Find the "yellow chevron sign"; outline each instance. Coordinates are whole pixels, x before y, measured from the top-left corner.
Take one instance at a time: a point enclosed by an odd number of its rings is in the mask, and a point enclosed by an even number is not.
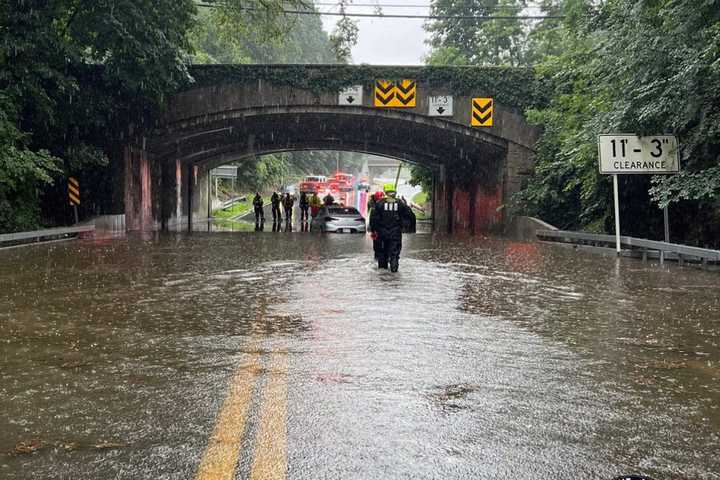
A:
[[[476,127],[491,127],[493,124],[493,110],[494,104],[492,98],[472,98],[472,105],[471,126]]]
[[[77,179],[73,177],[68,177],[68,193],[69,201],[70,205],[80,205],[80,194],[79,183]]]
[[[411,108],[416,106],[417,85],[414,80],[405,79],[397,82],[382,80],[376,80],[375,85],[374,106],[382,108]]]

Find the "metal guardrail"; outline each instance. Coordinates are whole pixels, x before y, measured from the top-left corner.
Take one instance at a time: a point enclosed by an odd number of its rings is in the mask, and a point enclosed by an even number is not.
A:
[[[247,201],[247,197],[245,196],[240,196],[238,197],[234,197],[226,201],[221,203],[220,209],[224,210],[228,208],[233,206],[236,203],[240,202]]]
[[[75,237],[81,234],[95,231],[95,225],[82,225],[84,226],[66,227],[49,229],[33,231],[4,234],[0,234],[0,247],[11,246],[33,243],[50,240],[55,240]]]
[[[660,255],[660,260],[664,261],[666,254],[670,253],[676,255],[680,263],[689,257],[699,260],[704,264],[709,263],[720,263],[720,250],[715,250],[651,240],[625,236],[621,236],[620,241],[622,246],[645,253],[649,251],[657,251]],[[614,247],[616,239],[615,235],[597,234],[582,232],[555,230],[536,230],[537,238],[570,243],[578,243],[596,245],[609,245]]]

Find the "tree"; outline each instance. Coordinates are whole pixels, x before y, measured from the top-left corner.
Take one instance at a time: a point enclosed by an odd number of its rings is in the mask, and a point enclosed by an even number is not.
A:
[[[334,63],[332,45],[322,27],[319,17],[312,15],[278,14],[269,28],[267,18],[259,23],[254,23],[254,17],[245,17],[244,10],[238,11],[221,8],[203,8],[198,12],[197,21],[191,32],[191,41],[193,49],[192,62],[198,63]],[[300,6],[301,11],[313,9]]]
[[[195,7],[191,0],[128,0],[87,2],[80,0],[11,0],[0,3],[0,89],[4,113],[2,135],[3,166],[10,172],[36,172],[35,181],[30,173],[27,182],[14,183],[13,206],[0,221],[0,231],[37,226],[40,220],[37,206],[41,187],[51,185],[51,176],[62,172],[67,174],[107,163],[105,148],[126,131],[131,118],[142,124],[142,119],[163,101],[164,96],[187,78],[184,66],[185,34]],[[10,177],[3,176],[6,188]]]
[[[339,63],[347,63],[351,61],[351,51],[353,46],[357,44],[359,29],[356,22],[344,15],[346,11],[346,7],[349,2],[346,0],[339,1],[340,11],[344,16],[337,22],[335,29],[330,37],[330,42],[337,61]]]
[[[434,57],[438,54],[442,59],[449,55],[455,65],[465,61],[472,65],[506,65],[517,66],[526,64],[524,48],[526,33],[521,22],[504,20],[488,20],[476,18],[441,18],[429,22],[425,28],[431,34],[429,42],[432,48],[429,63],[434,64],[440,63]],[[519,14],[526,5],[525,0],[433,0],[431,7],[431,16],[450,17],[514,16]]]
[[[553,33],[561,39],[563,53],[546,55],[537,73],[552,78],[555,90],[549,107],[528,111],[528,118],[545,128],[538,147],[535,176],[518,198],[525,211],[539,215],[564,227],[611,231],[612,219],[609,179],[598,174],[596,141],[598,133],[631,132],[641,135],[671,133],[678,135],[683,146],[682,161],[686,173],[676,177],[654,179],[652,187],[645,176],[621,177],[621,203],[625,208],[620,217],[635,219],[623,229],[630,234],[660,237],[661,226],[657,206],[652,204],[649,192],[660,205],[688,198],[675,208],[675,232],[685,234],[684,241],[718,245],[720,230],[718,210],[720,141],[720,69],[717,62],[720,57],[720,2],[711,0],[697,3],[662,0],[650,2],[619,0],[597,4],[588,0],[566,0],[561,7],[566,18],[560,30]]]
[[[0,195],[4,210],[0,216],[0,232],[33,227],[40,224],[40,210],[37,206],[42,199],[49,207],[44,214],[62,222],[66,203],[63,182],[52,182],[52,176],[75,174],[85,179],[83,209],[117,209],[107,192],[111,170],[119,168],[109,153],[118,151],[130,135],[138,135],[151,127],[166,98],[189,80],[187,68],[191,46],[189,33],[196,20],[197,10],[195,0],[4,0],[0,4],[0,151],[3,172],[0,176]],[[303,1],[265,0],[208,0],[229,22],[234,18],[247,26],[258,51],[263,51],[263,39],[277,37],[276,32],[287,29],[283,8],[308,8]],[[306,34],[304,27],[297,30],[298,39]],[[302,19],[308,26],[319,19]],[[226,57],[236,59],[244,50]],[[316,36],[307,41],[323,42]],[[289,56],[278,61],[291,61],[293,57]],[[216,52],[205,52],[209,59]]]

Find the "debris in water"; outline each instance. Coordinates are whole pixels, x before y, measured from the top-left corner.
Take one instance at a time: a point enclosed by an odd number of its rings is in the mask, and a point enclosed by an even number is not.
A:
[[[38,439],[33,439],[26,442],[24,441],[18,442],[14,448],[12,453],[19,454],[30,454],[35,452],[43,447],[43,443]]]
[[[127,447],[127,444],[111,442],[107,442],[103,441],[103,442],[94,445],[94,448],[99,449],[105,449],[122,448]]]

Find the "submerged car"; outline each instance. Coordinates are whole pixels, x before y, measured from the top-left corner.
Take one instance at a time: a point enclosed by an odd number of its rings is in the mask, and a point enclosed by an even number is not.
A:
[[[336,205],[323,206],[313,218],[311,225],[311,231],[344,233],[366,233],[366,224],[365,219],[356,208]]]

